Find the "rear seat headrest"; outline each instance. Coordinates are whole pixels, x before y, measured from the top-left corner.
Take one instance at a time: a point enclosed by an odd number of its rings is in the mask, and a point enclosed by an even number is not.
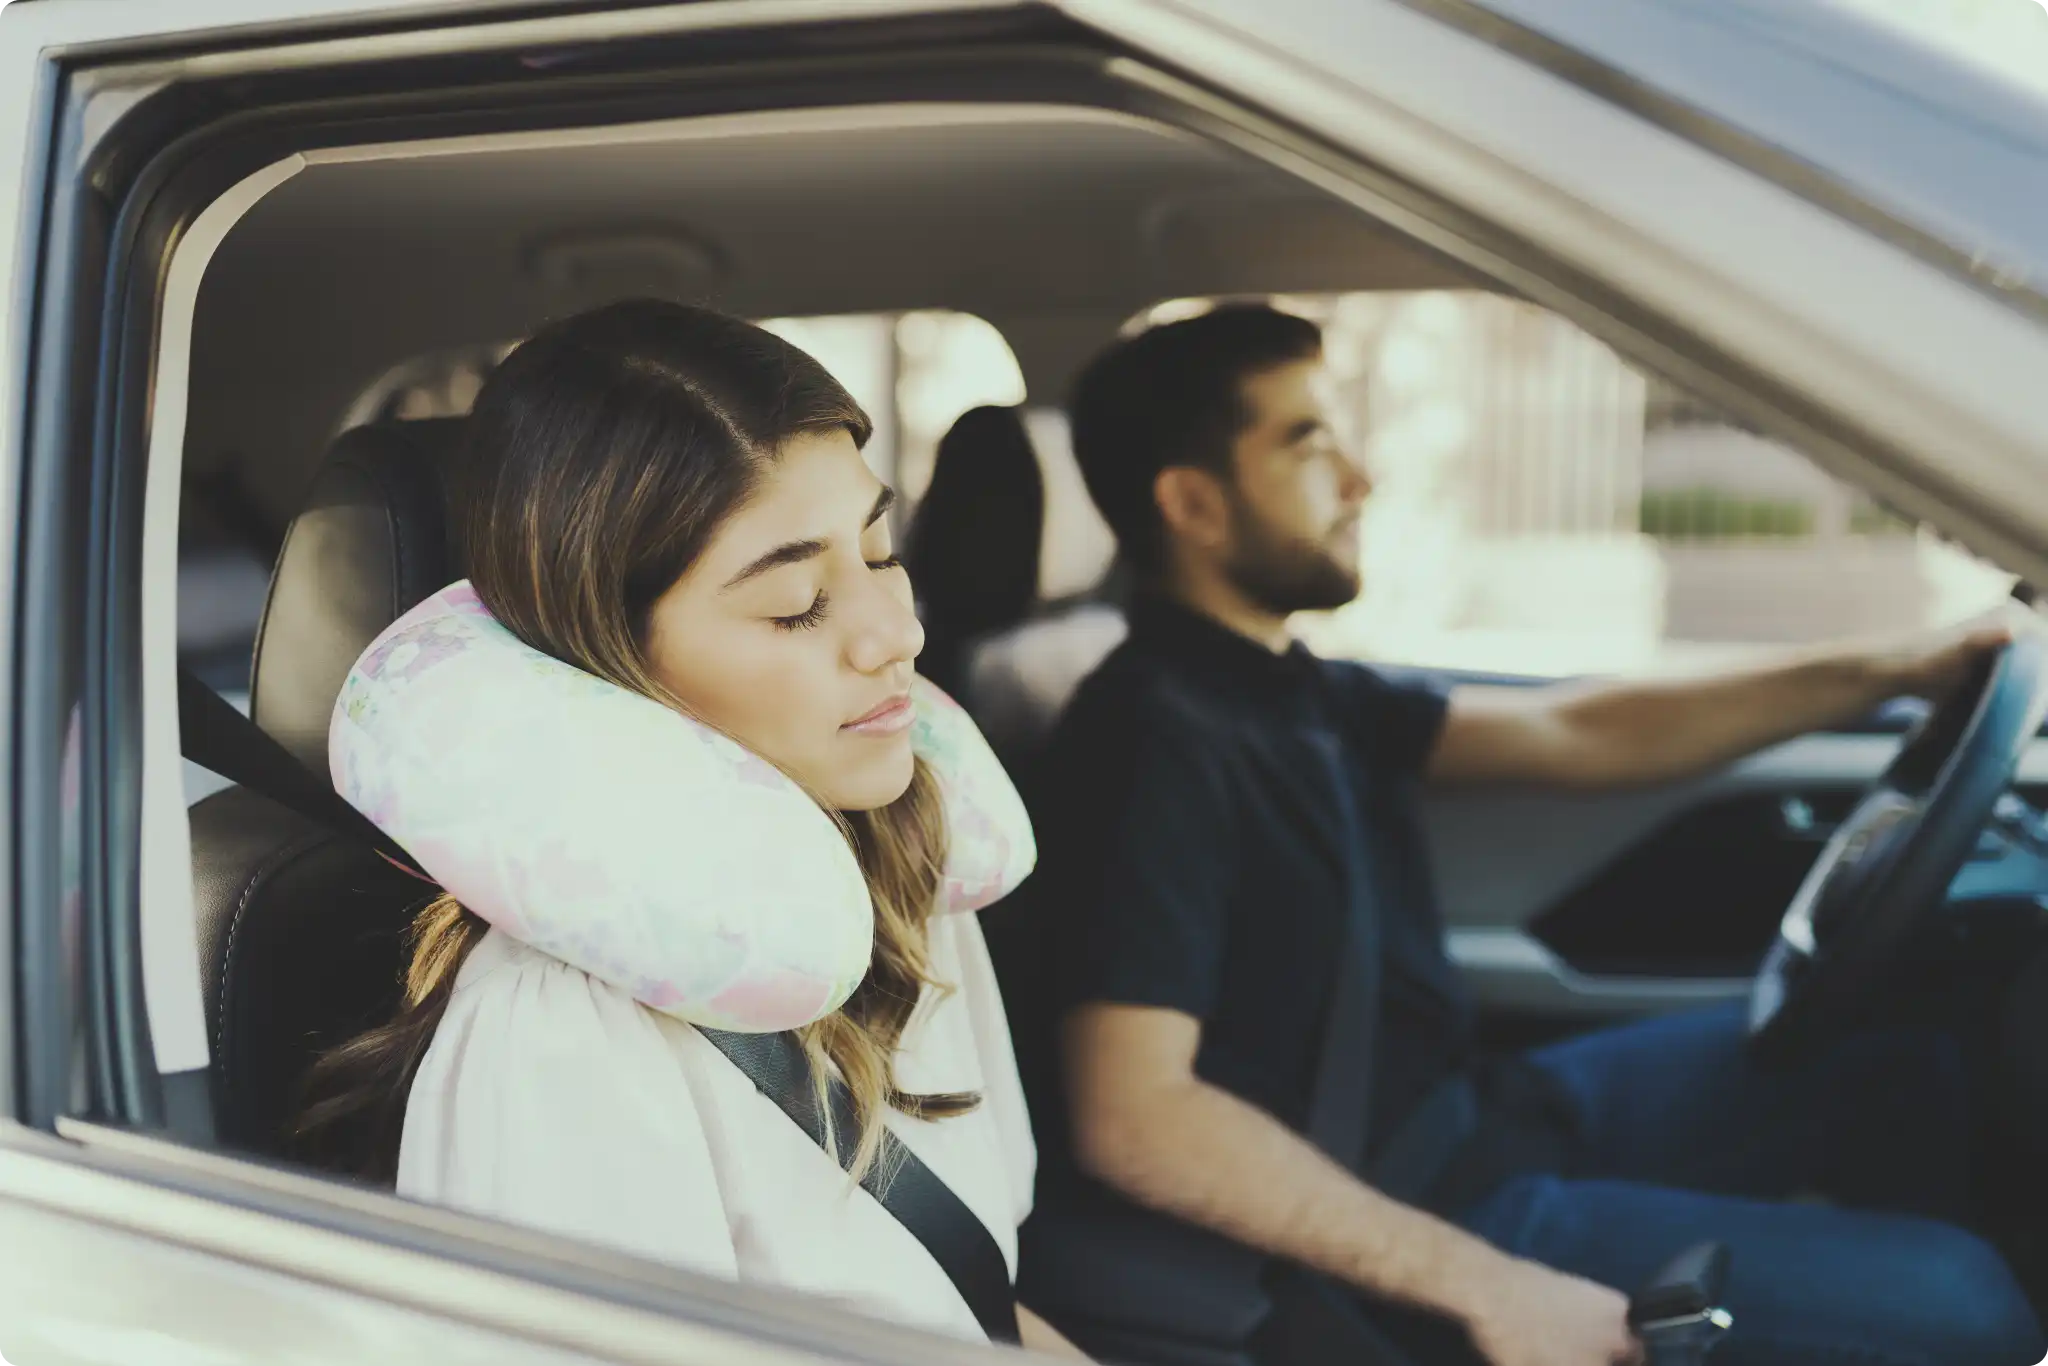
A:
[[[326,742],[330,714],[351,666],[372,641],[399,616],[463,574],[452,559],[442,476],[463,434],[462,418],[383,422],[346,431],[330,447],[280,550],[256,643],[252,674],[252,715],[259,725],[317,773],[327,774]]]
[[[920,670],[951,691],[961,688],[965,649],[976,639],[1027,619],[1038,595],[1045,498],[1039,461],[1021,412],[1015,408],[983,405],[962,415],[939,444],[930,481],[909,534],[904,557],[920,601],[928,639]]]

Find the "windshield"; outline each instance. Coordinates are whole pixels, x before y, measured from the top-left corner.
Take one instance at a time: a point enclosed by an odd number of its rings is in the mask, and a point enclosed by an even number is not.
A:
[[[2042,95],[2048,95],[2048,0],[1837,0],[1847,8],[1874,19],[1909,38]]]
[[[2041,0],[1641,0],[1619,6],[1599,0],[1480,0],[1500,16],[1564,45],[1823,174],[1826,179],[1984,279],[2048,298],[2048,9]]]

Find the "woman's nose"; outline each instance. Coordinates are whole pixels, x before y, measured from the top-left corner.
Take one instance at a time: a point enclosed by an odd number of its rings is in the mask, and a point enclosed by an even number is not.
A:
[[[905,575],[898,571],[872,575],[872,590],[861,595],[860,613],[849,647],[849,663],[860,673],[874,673],[914,660],[924,647],[925,632],[916,615],[912,595]]]

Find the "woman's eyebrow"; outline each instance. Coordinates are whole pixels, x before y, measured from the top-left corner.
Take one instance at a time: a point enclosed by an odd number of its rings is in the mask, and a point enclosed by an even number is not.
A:
[[[752,561],[725,584],[720,591],[729,591],[760,575],[784,566],[803,562],[822,554],[827,550],[827,542],[817,539],[807,539],[783,543]]]
[[[824,553],[830,547],[826,539],[809,538],[781,544],[753,560],[724,585],[721,591],[729,591],[752,579],[777,568],[806,561]],[[893,488],[884,486],[880,491],[863,525],[867,527],[874,525],[895,505],[898,496]]]
[[[880,490],[863,527],[871,527],[891,510],[899,500],[895,488],[885,485]]]

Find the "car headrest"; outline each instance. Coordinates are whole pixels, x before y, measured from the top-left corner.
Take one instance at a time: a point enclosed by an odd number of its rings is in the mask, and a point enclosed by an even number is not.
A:
[[[452,559],[442,478],[464,430],[461,418],[378,423],[349,430],[333,443],[280,550],[256,644],[252,673],[251,716],[262,728],[323,777],[328,773],[327,739],[332,710],[351,666],[376,637],[412,607],[463,575]]]
[[[965,413],[938,444],[930,482],[908,536],[904,556],[920,601],[928,641],[919,669],[949,691],[963,685],[964,651],[979,637],[1017,625],[1028,617],[1038,597],[1045,502],[1044,484],[1038,458],[1020,409],[982,405]]]

